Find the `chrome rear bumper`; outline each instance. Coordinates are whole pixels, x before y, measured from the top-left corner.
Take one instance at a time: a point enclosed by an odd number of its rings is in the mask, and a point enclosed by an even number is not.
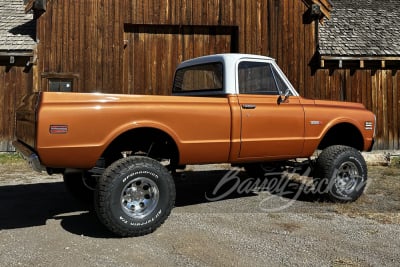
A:
[[[39,172],[46,170],[47,169],[43,166],[42,166],[39,158],[37,154],[30,148],[24,144],[18,141],[13,141],[13,143],[12,143],[15,148],[22,156],[28,163],[33,170]]]

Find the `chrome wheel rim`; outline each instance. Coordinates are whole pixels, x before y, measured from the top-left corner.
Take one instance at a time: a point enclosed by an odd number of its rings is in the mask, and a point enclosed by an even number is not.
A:
[[[336,176],[335,183],[335,187],[337,191],[340,195],[348,195],[354,192],[359,183],[359,182],[362,178],[359,173],[357,166],[352,162],[343,162],[338,169]]]
[[[159,191],[158,187],[155,182],[148,178],[144,177],[138,177],[129,182],[124,188],[121,194],[121,206],[123,210],[126,214],[132,218],[137,219],[141,219],[147,216],[154,211],[158,203],[159,199]]]

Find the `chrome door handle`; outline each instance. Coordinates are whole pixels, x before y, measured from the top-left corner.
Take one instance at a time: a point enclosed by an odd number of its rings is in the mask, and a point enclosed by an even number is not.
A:
[[[243,104],[242,107],[244,109],[255,109],[256,107],[256,105],[254,104]]]

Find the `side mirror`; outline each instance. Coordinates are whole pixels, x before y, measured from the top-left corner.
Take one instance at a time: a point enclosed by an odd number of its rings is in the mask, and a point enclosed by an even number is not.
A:
[[[283,94],[279,95],[277,102],[278,106],[279,105],[282,103],[287,103],[290,95],[291,93],[291,92],[288,88],[283,95],[281,95]]]

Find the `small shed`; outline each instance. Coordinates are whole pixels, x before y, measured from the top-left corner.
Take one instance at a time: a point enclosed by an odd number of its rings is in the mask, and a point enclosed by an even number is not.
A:
[[[325,77],[321,77],[321,90],[315,97],[322,98],[330,98],[363,103],[377,115],[377,142],[374,149],[400,149],[400,70],[400,0],[368,0],[358,1],[332,0],[334,8],[331,13],[331,20],[325,22],[319,29],[318,51],[320,55],[318,67]]]
[[[15,121],[15,110],[18,105],[22,96],[32,90],[33,78],[32,65],[34,61],[34,50],[36,46],[36,22],[33,18],[33,14],[26,14],[23,0],[0,0],[0,151],[8,151],[13,150],[11,143],[14,135]]]

